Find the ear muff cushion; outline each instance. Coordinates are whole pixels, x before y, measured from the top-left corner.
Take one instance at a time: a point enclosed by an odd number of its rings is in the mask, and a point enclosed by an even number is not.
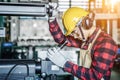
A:
[[[84,25],[85,23],[84,28],[86,29],[90,29],[91,28],[93,24],[93,20],[88,17],[86,17],[85,20]]]
[[[90,19],[87,17],[84,18],[83,27],[86,29],[90,29]]]
[[[85,21],[86,27],[89,28],[90,23],[90,19],[88,18],[86,18]]]
[[[95,17],[95,13],[94,12],[90,12],[89,15],[84,18],[83,23],[83,27],[86,29],[90,29],[92,27],[94,18]]]

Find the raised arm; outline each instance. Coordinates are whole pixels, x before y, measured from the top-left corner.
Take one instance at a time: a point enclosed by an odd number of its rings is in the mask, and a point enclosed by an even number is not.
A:
[[[54,21],[50,22],[49,23],[49,29],[51,33],[51,34],[53,37],[55,41],[56,42],[60,44],[62,44],[66,39],[68,42],[66,46],[73,47],[77,47],[77,48],[81,46],[81,41],[73,38],[74,37],[69,36],[65,36],[62,32],[58,24],[56,18]]]

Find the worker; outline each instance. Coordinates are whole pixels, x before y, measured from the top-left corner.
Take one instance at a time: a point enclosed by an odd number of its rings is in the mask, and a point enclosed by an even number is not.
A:
[[[62,55],[60,51],[57,50],[57,48],[52,48],[48,49],[48,55],[47,53],[49,60],[50,60],[55,64],[61,68],[63,68],[64,71],[72,74],[82,80],[110,80],[111,70],[113,66],[117,51],[118,47],[110,35],[100,29],[100,27],[95,26],[94,22],[95,14],[94,12],[91,12],[79,7],[71,7],[65,11],[62,17],[62,22],[66,32],[67,33],[63,34],[56,19],[52,20],[49,21],[49,29],[54,39],[57,43],[62,44],[66,41],[68,41],[67,42],[66,46],[80,48],[80,60],[79,58],[80,63],[78,64],[73,63],[73,62]],[[84,54],[86,54],[87,58],[86,59]]]

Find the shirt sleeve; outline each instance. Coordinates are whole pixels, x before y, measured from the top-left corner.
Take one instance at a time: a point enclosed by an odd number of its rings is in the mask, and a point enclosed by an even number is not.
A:
[[[56,42],[60,44],[62,44],[66,39],[68,42],[66,46],[79,48],[81,45],[81,41],[73,38],[74,37],[69,36],[65,36],[62,32],[62,31],[59,26],[56,19],[54,21],[50,22],[49,23],[49,30],[55,41]]]
[[[113,65],[115,57],[116,57],[117,47],[115,43],[113,41],[109,40],[103,40],[101,44],[97,45],[95,51],[94,49],[94,54],[92,62],[92,64],[91,68],[88,68],[90,69],[80,66],[78,66],[78,65],[68,61],[65,63],[64,68],[65,71],[71,73],[75,76],[83,80],[100,80],[106,73],[107,75],[107,70],[108,72],[110,68],[111,69]],[[105,79],[108,80],[110,79]]]

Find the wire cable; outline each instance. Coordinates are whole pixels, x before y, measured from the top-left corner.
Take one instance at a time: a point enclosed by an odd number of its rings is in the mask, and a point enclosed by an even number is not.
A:
[[[7,75],[4,80],[8,80],[8,78],[11,73],[13,69],[19,65],[25,65],[27,69],[27,76],[29,76],[29,69],[28,64],[24,63],[18,63],[20,64],[15,64],[9,71]]]

